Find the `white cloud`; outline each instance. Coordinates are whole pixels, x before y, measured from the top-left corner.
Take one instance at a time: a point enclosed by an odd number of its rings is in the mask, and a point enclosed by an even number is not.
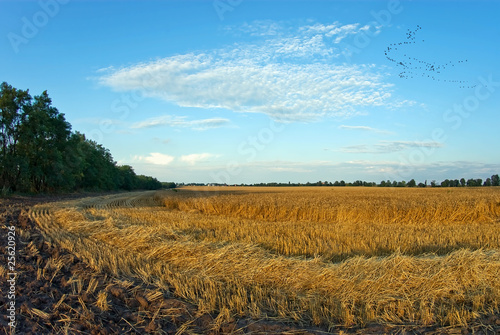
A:
[[[292,172],[303,173],[312,172],[314,171],[310,169],[291,167],[271,167],[267,169],[274,172]]]
[[[381,146],[388,147],[398,147],[402,148],[413,147],[420,147],[435,148],[439,148],[444,146],[444,144],[439,142],[433,141],[381,141]]]
[[[369,146],[367,145],[349,145],[351,146],[346,146],[341,148],[340,150],[341,152],[350,153],[374,153],[374,150],[369,148]]]
[[[371,26],[367,25],[360,27],[359,23],[352,24],[342,25],[338,22],[334,22],[336,23],[326,25],[317,23],[313,25],[303,27],[301,30],[310,33],[319,33],[329,38],[334,38],[333,42],[337,44],[347,37],[351,35],[355,35],[363,31],[369,30]],[[377,34],[380,32],[381,26],[376,26],[372,34]]]
[[[133,156],[134,160],[139,161],[143,161],[156,165],[168,165],[173,162],[175,158],[172,156],[164,154],[158,153],[150,153],[149,156]]]
[[[434,179],[439,182],[445,179],[476,178],[486,178],[500,171],[500,164],[490,164],[483,162],[455,161],[425,161],[417,164],[397,159],[369,160],[355,160],[339,162],[335,161],[310,161],[306,162],[292,161],[256,161],[250,162],[242,161],[237,165],[239,173],[231,174],[220,173],[227,170],[227,166],[222,162],[200,166],[187,166],[183,164],[172,164],[166,169],[162,165],[142,164],[134,164],[137,169],[138,173],[155,176],[161,180],[165,181],[238,184],[243,183],[278,182],[315,182],[319,180],[333,181],[342,179],[348,181],[362,180],[379,182],[387,179],[400,181],[414,179],[418,182],[430,181]]]
[[[386,74],[377,71],[374,65],[343,64],[335,61],[341,53],[339,42],[344,38],[369,28],[358,24],[342,25],[335,23],[330,25],[312,24],[293,29],[283,24],[263,23],[243,27],[242,32],[252,36],[256,41],[204,52],[182,54],[109,71],[99,79],[102,84],[121,91],[142,90],[144,95],[170,101],[182,107],[195,107],[207,109],[221,108],[244,113],[263,113],[278,121],[311,121],[327,116],[337,116],[344,117],[359,114],[374,107],[392,108],[403,105],[410,105],[412,101],[401,101],[393,98],[391,85],[384,82]],[[155,120],[149,120],[149,126],[155,125]],[[134,126],[148,127],[146,123]],[[166,121],[159,119],[156,124]]]
[[[231,34],[240,33],[244,33],[251,36],[275,36],[283,32],[284,27],[280,23],[270,20],[256,20],[251,23],[244,23],[238,26],[226,26],[225,30]]]
[[[199,154],[194,154],[184,155],[180,157],[180,160],[190,165],[195,165],[201,161],[205,161],[211,158],[215,158],[220,156],[218,155],[207,153],[201,153]]]
[[[230,120],[223,118],[215,118],[196,120],[186,120],[186,116],[177,116],[165,115],[160,117],[152,118],[143,121],[134,123],[131,127],[136,129],[153,127],[162,126],[179,127],[186,128],[191,128],[195,130],[203,130],[225,126],[230,125]]]
[[[430,141],[379,141],[378,144],[370,145],[353,145],[344,147],[339,150],[347,153],[389,153],[401,151],[412,148],[440,148],[444,147],[444,144],[440,142]]]
[[[175,161],[179,161],[187,164],[193,166],[201,162],[205,162],[211,159],[215,158],[220,157],[220,155],[208,153],[201,153],[184,155],[177,157],[160,153],[154,152],[146,156],[136,155],[132,157],[132,161],[147,163],[155,165],[169,165]],[[173,164],[175,165],[179,166],[179,164]]]

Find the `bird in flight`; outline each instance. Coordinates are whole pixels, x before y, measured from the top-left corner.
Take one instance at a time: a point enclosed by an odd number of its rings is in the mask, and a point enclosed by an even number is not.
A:
[[[460,88],[473,88],[477,86],[469,81],[445,77],[442,72],[447,69],[451,69],[457,66],[467,63],[467,59],[455,61],[451,60],[443,63],[433,62],[415,57],[411,56],[411,49],[407,49],[412,46],[417,46],[422,43],[425,43],[425,39],[417,40],[418,32],[423,28],[418,24],[414,30],[408,29],[406,33],[406,40],[399,42],[389,44],[384,52],[385,56],[389,61],[394,63],[398,67],[402,69],[398,76],[402,79],[412,79],[416,77],[421,77],[430,79],[434,81],[456,84]],[[397,50],[403,50],[403,55]]]

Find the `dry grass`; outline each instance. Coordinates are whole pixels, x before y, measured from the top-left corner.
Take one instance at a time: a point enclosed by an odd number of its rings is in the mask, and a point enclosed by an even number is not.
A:
[[[98,270],[138,278],[163,290],[170,290],[198,305],[201,311],[218,312],[221,321],[233,315],[249,315],[255,318],[273,317],[326,327],[377,322],[463,325],[477,316],[498,311],[500,300],[500,190],[493,188],[463,189],[279,188],[227,188],[221,189],[194,188],[173,192],[146,192],[87,199],[35,207],[31,214],[50,240],[69,250]],[[99,298],[99,309],[107,309],[106,296]]]
[[[173,197],[167,197],[164,201],[166,207],[191,213],[194,209],[202,213],[223,216],[223,220],[215,218],[186,223],[174,227],[182,230],[191,229],[199,239],[214,242],[219,240],[254,243],[284,255],[303,255],[313,257],[317,255],[323,259],[338,261],[354,255],[374,256],[385,255],[398,251],[403,254],[414,255],[431,252],[443,255],[459,248],[498,248],[500,244],[500,191],[493,189],[468,189],[464,190],[434,189],[327,188],[291,189],[269,189],[255,188],[250,192],[241,193],[233,191],[229,195],[225,192],[189,191]]]

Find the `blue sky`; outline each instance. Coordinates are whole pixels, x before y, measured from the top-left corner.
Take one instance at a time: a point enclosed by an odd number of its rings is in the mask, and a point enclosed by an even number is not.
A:
[[[442,180],[446,178],[485,178],[500,172],[499,138],[500,87],[498,1],[256,1],[244,0],[174,1],[92,1],[42,0],[42,1],[0,1],[0,80],[37,95],[47,89],[55,105],[76,129],[107,147],[119,163],[132,165],[137,173],[152,175],[164,181],[213,183],[295,182],[347,180]]]

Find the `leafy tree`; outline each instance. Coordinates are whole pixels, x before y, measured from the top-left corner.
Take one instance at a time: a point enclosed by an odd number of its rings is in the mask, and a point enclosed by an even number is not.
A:
[[[121,189],[130,190],[136,189],[137,185],[137,177],[132,167],[128,165],[125,165],[118,167],[118,169],[120,173],[120,187]]]
[[[97,142],[86,139],[84,135],[77,132],[72,133],[70,124],[65,120],[64,115],[52,106],[52,101],[45,90],[41,95],[32,98],[27,91],[16,89],[6,83],[1,83],[0,88],[0,185],[4,194],[7,190],[17,191],[50,192],[83,189],[102,190],[111,190],[122,188],[130,190],[139,188],[146,189],[156,189],[161,188],[161,183],[157,179],[142,175],[138,177],[130,166],[117,166],[110,152]]]
[[[139,175],[135,178],[137,179],[136,184],[137,189],[154,190],[162,188],[162,183],[160,182],[155,178],[148,176],[143,175]]]
[[[3,82],[0,86],[0,159],[1,163],[0,168],[0,183],[5,190],[11,190],[16,191],[18,187],[18,183],[21,176],[21,167],[26,166],[26,163],[23,158],[18,152],[18,146],[20,138],[20,126],[24,119],[27,107],[30,105],[31,97],[28,91],[19,90]]]
[[[23,188],[35,192],[41,192],[52,191],[65,188],[66,184],[67,171],[65,168],[63,157],[71,132],[71,126],[65,119],[63,114],[59,113],[57,109],[52,106],[52,102],[45,90],[41,95],[35,96],[33,102],[25,107],[25,112],[23,117],[23,121],[19,126],[19,153],[25,160],[21,173],[23,177]]]
[[[177,187],[176,183],[172,182],[162,182],[161,184],[163,188],[169,189],[171,188],[175,188]]]
[[[496,174],[491,176],[491,180],[492,186],[500,186],[500,178],[498,174]]]
[[[82,183],[82,187],[86,189],[105,190],[112,190],[120,188],[120,176],[117,170],[116,165],[111,154],[108,149],[105,148],[96,142],[91,140],[86,140],[83,136],[84,141],[81,149],[83,154],[84,159],[82,169],[83,178]]]
[[[461,177],[460,182],[461,187],[464,187],[466,184],[466,182],[464,178],[462,178]]]
[[[413,179],[411,179],[407,184],[408,187],[416,187],[416,181]]]

